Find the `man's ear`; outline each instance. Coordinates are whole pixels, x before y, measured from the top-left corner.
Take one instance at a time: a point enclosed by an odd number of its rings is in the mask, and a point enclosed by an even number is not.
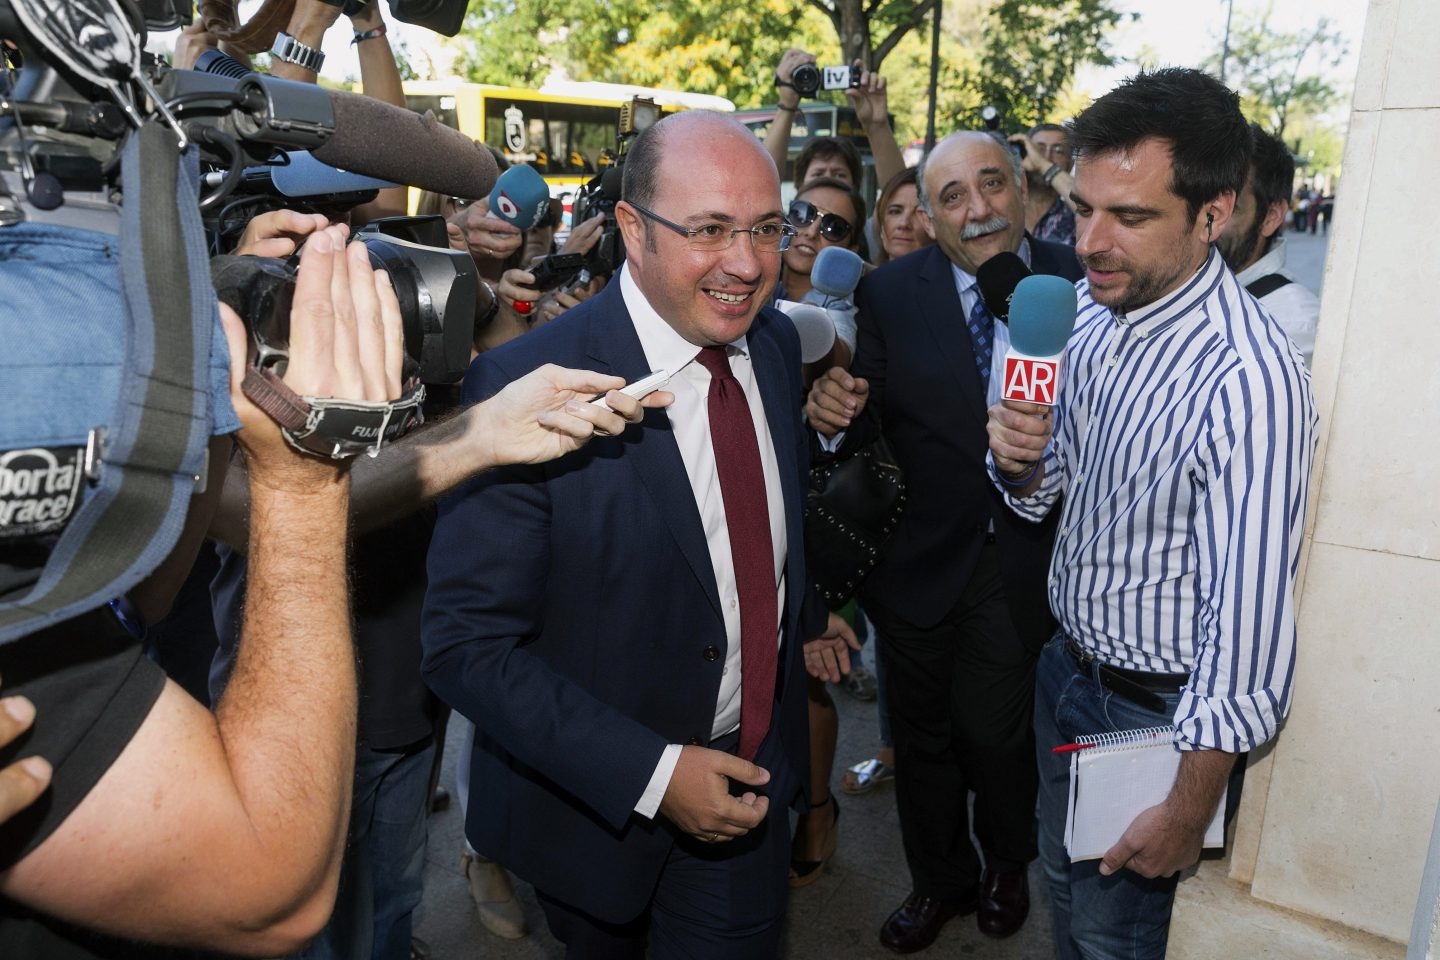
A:
[[[1271,203],[1267,209],[1260,231],[1262,237],[1267,239],[1271,237],[1282,228],[1289,214],[1289,204],[1287,200],[1276,200]]]
[[[1200,212],[1200,221],[1202,226],[1208,227],[1207,240],[1213,241],[1219,238],[1226,228],[1232,218],[1234,211],[1236,196],[1235,191],[1228,191],[1219,195],[1203,206]]]
[[[921,223],[929,239],[933,242],[937,239],[935,233],[933,222],[929,214],[922,208],[919,210]]]
[[[649,249],[647,242],[647,225],[641,215],[628,203],[621,201],[616,204],[615,211],[617,222],[623,239],[627,257],[633,252],[638,252],[643,260],[643,253]]]

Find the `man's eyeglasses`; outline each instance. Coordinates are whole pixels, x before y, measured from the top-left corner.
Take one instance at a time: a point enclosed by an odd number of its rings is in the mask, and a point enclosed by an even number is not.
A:
[[[689,247],[696,250],[713,251],[728,249],[733,243],[736,234],[750,234],[755,252],[779,252],[788,249],[791,239],[795,234],[795,229],[787,223],[775,221],[761,223],[749,228],[732,228],[727,223],[709,222],[690,228],[668,220],[632,201],[626,201],[641,215],[687,238]]]
[[[795,200],[790,203],[787,213],[788,221],[797,228],[808,227],[819,217],[821,237],[835,243],[846,243],[853,230],[851,223],[836,213],[826,213],[822,215],[817,207],[808,201]]]

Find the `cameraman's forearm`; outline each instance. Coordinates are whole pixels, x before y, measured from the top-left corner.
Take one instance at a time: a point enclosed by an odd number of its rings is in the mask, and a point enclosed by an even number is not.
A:
[[[865,131],[868,138],[875,168],[877,181],[882,187],[907,167],[888,117],[867,126]]]
[[[237,794],[253,830],[252,841],[265,857],[290,864],[301,890],[328,889],[332,895],[347,826],[352,783],[357,703],[355,661],[350,625],[346,543],[349,480],[345,472],[315,470],[304,486],[270,485],[252,475],[250,549],[244,619],[234,674],[214,714]]]
[[[775,164],[782,180],[785,176],[792,125],[799,107],[782,105],[778,107],[767,132],[765,147]]]

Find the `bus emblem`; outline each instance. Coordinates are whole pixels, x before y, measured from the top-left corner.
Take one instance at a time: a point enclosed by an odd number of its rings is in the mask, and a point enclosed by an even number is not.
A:
[[[504,133],[506,145],[512,153],[520,153],[525,149],[526,143],[523,112],[516,106],[512,105],[504,113]]]

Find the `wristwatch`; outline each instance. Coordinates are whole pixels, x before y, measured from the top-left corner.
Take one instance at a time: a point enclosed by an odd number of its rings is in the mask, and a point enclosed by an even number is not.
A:
[[[325,56],[322,51],[306,44],[281,30],[277,34],[270,52],[272,57],[283,62],[289,63],[318,74],[323,66]]]

